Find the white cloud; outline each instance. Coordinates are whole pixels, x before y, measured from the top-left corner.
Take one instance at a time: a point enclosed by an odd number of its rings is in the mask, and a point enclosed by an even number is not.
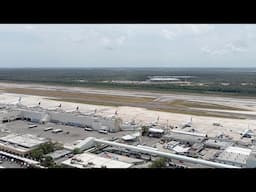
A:
[[[25,30],[32,31],[36,29],[36,26],[34,25],[25,25],[24,28]]]
[[[116,40],[119,45],[121,45],[126,41],[127,37],[125,36],[121,36],[116,39]]]
[[[218,55],[224,55],[228,53],[228,50],[226,49],[211,49],[208,47],[204,47],[203,49],[202,47],[202,52],[208,54],[215,56]]]
[[[239,53],[248,51],[248,45],[245,41],[239,40],[235,41],[229,42],[225,44],[223,45],[225,46],[214,48],[204,47],[202,48],[202,52],[212,55],[224,55],[234,53]]]
[[[105,49],[110,50],[112,50],[123,45],[124,45],[124,44],[127,39],[128,38],[124,35],[120,35],[122,36],[111,37],[109,36],[105,36],[101,37],[101,43]]]
[[[176,37],[176,33],[173,31],[167,29],[163,29],[162,32],[163,36],[168,39],[171,40],[172,40]]]
[[[197,35],[203,34],[208,32],[214,28],[214,26],[209,24],[189,24],[187,25],[182,25],[183,29],[183,30],[187,30],[192,32],[193,33]]]
[[[215,28],[213,27],[215,26],[208,24],[175,24],[173,25],[169,25],[165,27],[167,28],[162,29],[161,34],[162,32],[162,36],[170,40],[172,40],[178,37],[180,37],[188,35],[201,35],[206,33]]]

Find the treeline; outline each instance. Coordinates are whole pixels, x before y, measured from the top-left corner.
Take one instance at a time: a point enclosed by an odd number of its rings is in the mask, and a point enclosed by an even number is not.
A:
[[[144,90],[172,92],[214,93],[221,94],[228,94],[250,96],[256,96],[256,76],[254,71],[247,70],[247,71],[236,69],[195,69],[151,68],[120,68],[110,69],[112,68],[101,69],[94,68],[90,69],[4,69],[0,70],[0,81],[27,83],[35,83],[55,85],[76,86],[87,87],[110,88]],[[172,84],[132,84],[104,83],[101,81],[122,80],[143,81],[153,75],[183,76],[187,75],[196,77],[188,80],[192,82],[192,85],[188,86],[183,86]],[[203,83],[208,86],[200,86],[196,83]],[[230,83],[226,86],[223,86],[222,83]],[[241,83],[248,83],[248,85],[242,86]],[[85,80],[88,82],[80,82],[77,80]]]
[[[90,69],[91,68],[87,69],[0,69],[0,80],[12,81],[10,80],[19,81],[54,82],[67,82],[79,80],[87,80],[90,82],[100,81],[117,80],[145,81],[149,76],[193,76],[196,77],[190,80],[196,82],[211,83],[218,82],[231,82],[235,84],[243,82],[256,82],[255,74],[254,72],[237,70],[209,69],[199,69],[157,68],[94,68]]]

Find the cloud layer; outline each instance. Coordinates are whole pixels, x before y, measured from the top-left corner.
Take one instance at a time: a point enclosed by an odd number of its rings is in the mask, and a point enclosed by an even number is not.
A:
[[[247,52],[249,48],[248,43],[247,45],[246,41],[238,40],[237,41],[229,42],[222,45],[216,48],[203,47],[202,50],[205,53],[210,54],[208,55],[219,56],[231,54],[235,54],[240,53]]]
[[[243,61],[243,66],[253,67],[255,62],[256,40],[256,25],[223,25],[201,24],[96,24],[66,25],[50,24],[46,25],[34,24],[29,24],[10,25],[0,24],[0,67],[19,67],[93,67],[153,67],[157,66],[174,67],[210,67],[214,66],[221,67],[239,67]]]

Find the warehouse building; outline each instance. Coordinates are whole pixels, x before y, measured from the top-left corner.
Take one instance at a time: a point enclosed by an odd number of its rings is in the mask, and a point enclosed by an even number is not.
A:
[[[252,150],[247,148],[233,147],[229,147],[225,149],[216,159],[217,162],[227,164],[244,168],[247,167],[247,160],[252,151]]]
[[[229,141],[224,141],[213,139],[209,139],[204,142],[204,143],[206,147],[211,148],[220,149],[224,149],[228,147],[233,145],[233,142]]]
[[[120,155],[113,153],[107,152],[103,152],[97,155],[99,155],[99,156],[107,158],[113,159],[127,163],[135,165],[141,164],[145,162],[144,160],[136,158],[130,157],[128,157],[124,155]]]
[[[162,140],[166,141],[170,141],[172,140],[180,142],[180,143],[193,145],[195,143],[201,143],[206,140],[207,137],[203,134],[192,133],[188,132],[184,132],[180,131],[181,132],[175,131],[171,131],[171,133],[163,136],[162,139]]]
[[[40,145],[48,142],[48,140],[44,138],[35,136],[30,134],[25,134],[21,135],[17,134],[10,134],[6,136],[0,138],[0,150],[14,154],[22,156],[25,156],[29,154],[32,150],[36,148]]]
[[[254,147],[251,152],[249,156],[246,161],[247,168],[256,168],[256,147]]]
[[[68,150],[64,149],[60,149],[62,150],[57,150],[53,152],[46,155],[46,156],[51,157],[54,161],[66,156],[71,154],[72,152]]]
[[[84,154],[79,154],[69,159],[62,162],[62,164],[68,166],[68,167],[79,168],[128,168],[132,166],[134,164],[124,162],[109,158],[107,158],[90,153],[82,153]]]

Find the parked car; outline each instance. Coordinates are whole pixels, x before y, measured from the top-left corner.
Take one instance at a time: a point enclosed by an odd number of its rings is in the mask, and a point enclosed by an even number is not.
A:
[[[85,131],[93,131],[93,129],[88,127],[84,128]]]
[[[97,132],[104,134],[108,134],[108,131],[104,129],[101,129]]]

